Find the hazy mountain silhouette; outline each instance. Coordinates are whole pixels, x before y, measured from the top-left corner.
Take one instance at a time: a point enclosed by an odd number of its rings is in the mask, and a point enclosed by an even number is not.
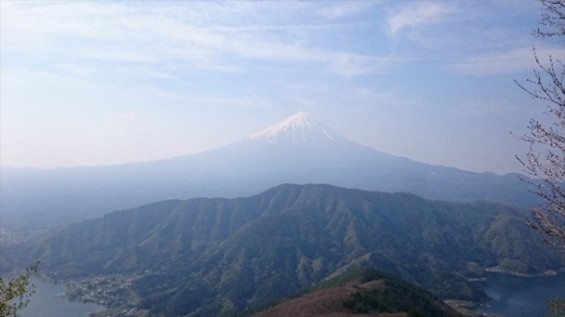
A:
[[[404,158],[389,155],[361,145],[350,140],[313,119],[310,114],[298,113],[239,142],[210,151],[163,160],[110,166],[49,169],[45,170],[2,168],[0,180],[0,212],[3,218],[2,225],[17,228],[47,227],[95,216],[114,210],[171,198],[183,199],[202,196],[211,197],[217,196],[232,197],[251,194],[282,183],[324,183],[347,187],[392,192],[411,192],[430,199],[451,200],[489,200],[518,205],[532,205],[535,197],[527,194],[527,186],[514,175],[499,176],[491,173],[474,173],[451,168],[423,164]]]

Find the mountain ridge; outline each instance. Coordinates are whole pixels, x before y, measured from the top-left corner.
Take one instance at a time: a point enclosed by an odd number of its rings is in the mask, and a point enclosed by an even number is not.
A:
[[[325,316],[342,317],[367,316],[379,316],[384,317],[396,313],[395,316],[463,317],[430,293],[390,275],[373,269],[363,268],[342,273],[338,276],[322,282],[304,294],[300,294],[264,309],[252,315],[252,317],[284,317],[288,316],[303,317]]]
[[[487,202],[444,202],[427,200],[412,194],[400,193],[393,194],[341,188],[329,185],[299,185],[285,184],[249,197],[228,199],[220,198],[199,198],[187,200],[170,200],[111,213],[100,218],[74,224],[28,249],[20,250],[20,260],[40,258],[43,270],[59,278],[123,274],[139,274],[132,288],[142,300],[139,307],[169,316],[192,314],[196,316],[227,315],[265,304],[273,299],[290,296],[338,272],[359,267],[375,267],[423,287],[440,297],[479,300],[486,299],[464,277],[482,277],[486,268],[497,266],[514,271],[533,272],[562,268],[562,264],[523,223],[524,210]]]

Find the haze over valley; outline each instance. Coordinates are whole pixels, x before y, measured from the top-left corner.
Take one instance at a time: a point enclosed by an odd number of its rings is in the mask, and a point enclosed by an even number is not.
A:
[[[354,142],[317,121],[309,114],[300,112],[238,142],[210,151],[163,160],[110,166],[65,168],[43,170],[35,169],[3,168],[0,183],[0,198],[4,203],[0,206],[4,227],[30,230],[43,229],[101,215],[110,211],[167,199],[183,199],[193,197],[234,197],[253,194],[282,183],[324,183],[347,187],[392,192],[411,192],[430,199],[452,200],[490,200],[520,206],[535,206],[535,195],[527,195],[528,185],[512,174],[501,176],[490,173],[475,173],[452,168],[428,165],[377,151]]]

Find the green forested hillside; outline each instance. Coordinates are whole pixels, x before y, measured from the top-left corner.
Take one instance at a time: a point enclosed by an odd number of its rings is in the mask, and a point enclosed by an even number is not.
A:
[[[25,255],[29,258],[40,258],[43,270],[59,277],[80,277],[97,275],[137,273],[132,288],[140,298],[139,306],[163,316],[202,316],[230,314],[252,308],[311,287],[323,279],[350,268],[370,266],[378,268],[416,284],[443,298],[482,300],[486,296],[479,292],[464,277],[481,277],[487,267],[500,266],[505,269],[523,272],[536,272],[563,267],[563,263],[523,223],[526,211],[488,202],[452,203],[426,200],[410,194],[391,194],[339,188],[327,185],[282,185],[255,196],[236,199],[194,199],[185,201],[171,200],[109,214],[101,218],[74,224],[36,245]]]

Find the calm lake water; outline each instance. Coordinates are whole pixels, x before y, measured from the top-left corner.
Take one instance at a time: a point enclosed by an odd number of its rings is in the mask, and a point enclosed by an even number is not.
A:
[[[476,311],[487,313],[492,313],[503,316],[514,317],[546,317],[549,313],[547,306],[548,299],[565,298],[565,274],[559,274],[555,276],[533,277],[523,277],[499,273],[489,273],[487,281],[477,283],[481,288],[492,300],[484,307]]]
[[[85,317],[93,312],[102,310],[105,308],[95,304],[70,301],[60,296],[65,290],[65,284],[55,284],[40,279],[36,277],[32,277],[31,280],[36,287],[36,292],[30,299],[28,306],[19,313],[19,316],[24,317]]]

